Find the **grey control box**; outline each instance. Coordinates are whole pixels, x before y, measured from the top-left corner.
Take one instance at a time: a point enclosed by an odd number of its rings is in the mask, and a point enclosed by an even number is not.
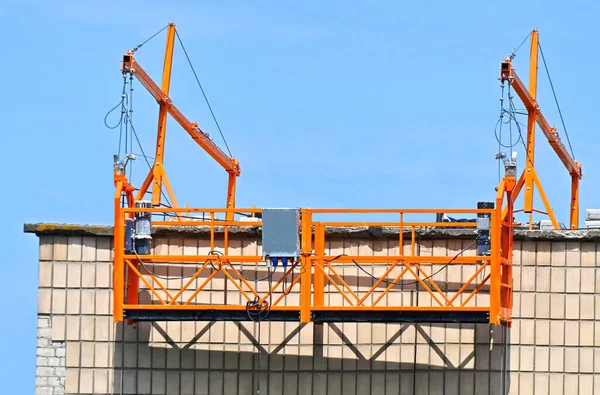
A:
[[[276,209],[263,209],[262,214],[262,236],[263,258],[268,266],[277,266],[281,263],[284,266],[291,264],[300,256],[300,209],[278,208]]]

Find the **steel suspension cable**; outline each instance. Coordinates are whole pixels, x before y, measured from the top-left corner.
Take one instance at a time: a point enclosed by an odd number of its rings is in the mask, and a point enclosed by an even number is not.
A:
[[[141,47],[151,40],[166,29],[171,25],[169,24],[168,24],[147,39],[141,43],[136,46],[132,51],[134,52],[138,51]]]
[[[232,155],[230,149],[220,126],[219,122],[218,122],[211,105],[200,82],[199,78],[194,68],[190,58],[182,41],[176,29],[175,32],[176,36],[182,48],[189,65],[193,73],[197,83],[199,87],[206,102],[213,119],[222,138],[230,157]]]
[[[133,129],[132,119],[133,111],[133,90],[134,92],[133,83],[133,76],[131,73],[129,79],[129,84],[130,90],[128,100],[128,110],[127,108],[128,113],[129,123]],[[130,134],[129,141],[130,139],[129,153],[133,153],[133,144],[132,131]],[[129,167],[129,179],[132,180],[133,178],[132,169],[133,171],[133,160]]]
[[[569,136],[564,120],[560,106],[557,97],[551,78],[544,55],[542,49],[541,45],[538,43],[539,50],[541,55],[544,66],[550,85],[554,98],[558,111],[561,121],[567,140],[573,159],[575,159],[575,157],[571,144]]]
[[[147,165],[150,170],[152,169],[152,165],[151,165],[139,139],[139,138],[134,126],[128,113],[126,113],[126,116],[129,122],[130,128],[131,126],[131,131],[137,142],[138,146],[140,149],[141,153],[144,158]],[[161,186],[161,194],[165,200],[166,200],[170,207],[172,207],[172,204],[170,200],[164,191]]]
[[[531,36],[532,32],[531,30],[529,33],[522,41],[512,52],[510,56],[511,60],[512,58],[513,60],[516,55],[516,53],[527,40],[530,36]]]
[[[502,124],[504,112],[504,106],[503,108],[504,98],[504,90],[505,86],[503,81],[502,80],[501,87],[500,110],[500,117],[498,122],[497,125],[499,124],[500,128],[499,133],[499,139],[497,134],[496,136],[498,143],[498,153],[500,153],[502,144],[501,142],[502,140]],[[501,163],[499,159],[498,161],[498,182],[500,182],[501,178]]]

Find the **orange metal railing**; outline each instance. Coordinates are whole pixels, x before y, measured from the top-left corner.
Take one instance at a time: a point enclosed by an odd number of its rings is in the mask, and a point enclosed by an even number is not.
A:
[[[342,209],[301,209],[301,258],[284,270],[269,271],[258,251],[254,255],[242,254],[238,247],[232,247],[231,241],[243,229],[262,227],[260,220],[252,221],[223,220],[234,213],[257,214],[261,209],[134,208],[115,205],[114,304],[114,319],[119,322],[128,317],[128,311],[165,312],[242,311],[262,308],[271,312],[291,312],[302,322],[312,322],[319,313],[371,313],[365,320],[379,313],[425,312],[435,314],[479,312],[489,314],[489,322],[493,324],[510,323],[512,302],[512,222],[502,222],[502,204],[505,185],[502,181],[495,209],[360,210]],[[205,251],[188,255],[163,253],[156,245],[152,255],[124,254],[124,221],[137,212],[151,212],[154,216],[153,227],[204,227],[209,241]],[[336,251],[335,246],[349,239],[341,234],[358,227],[379,227],[387,232],[386,243],[394,247],[384,255],[365,254],[348,248],[344,251]],[[487,214],[490,218],[491,255],[476,256],[474,245],[464,238],[476,239],[476,222],[439,222],[422,220],[440,212],[463,215]],[[463,238],[462,244],[468,246],[445,251],[418,251],[432,242],[426,240],[428,230],[449,228]],[[176,267],[179,273],[187,273],[185,277],[168,275]],[[385,216],[385,221],[370,220],[374,216]],[[347,219],[358,215],[366,219],[355,221]],[[156,217],[169,213],[171,220]],[[406,295],[411,295],[412,300],[406,301]],[[166,270],[167,276],[157,274]]]

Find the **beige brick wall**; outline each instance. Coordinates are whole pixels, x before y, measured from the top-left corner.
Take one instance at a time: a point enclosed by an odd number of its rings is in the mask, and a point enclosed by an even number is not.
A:
[[[37,392],[43,394],[252,394],[260,384],[260,394],[587,394],[600,393],[600,311],[597,242],[517,241],[515,247],[515,318],[512,330],[474,324],[387,324],[349,323],[329,324],[205,322],[160,322],[125,325],[112,323],[111,260],[112,239],[106,236],[77,236],[41,235],[40,240],[39,293],[39,332],[38,347]],[[328,245],[329,253],[357,253],[361,255],[398,254],[397,240],[332,240]],[[207,239],[156,239],[156,250],[173,254],[194,254],[208,252]],[[422,241],[421,254],[454,254],[466,246],[468,241],[454,240]],[[213,284],[210,296],[213,302],[240,297],[222,278]],[[441,273],[436,278],[452,289],[475,270],[460,269]],[[417,293],[413,286],[387,295],[385,303],[414,303]],[[241,254],[257,254],[261,248],[255,240],[234,239],[231,244]],[[346,275],[356,275],[356,289],[366,290],[372,282],[354,267],[346,269]],[[186,274],[187,267],[172,266],[162,274],[172,276]],[[49,361],[49,346],[64,358]],[[169,288],[181,287],[183,279],[170,279]],[[419,292],[419,304],[431,304],[423,292]],[[62,363],[51,372],[44,363]],[[502,362],[506,353],[509,372],[505,372]],[[484,292],[476,302],[486,303]]]

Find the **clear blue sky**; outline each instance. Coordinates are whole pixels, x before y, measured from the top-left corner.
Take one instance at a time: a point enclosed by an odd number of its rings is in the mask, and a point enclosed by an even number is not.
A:
[[[473,1],[404,2],[292,1],[169,2],[159,1],[44,2],[6,0],[1,8],[2,96],[4,168],[2,202],[5,208],[2,236],[3,323],[0,327],[3,342],[0,375],[6,394],[32,393],[34,382],[36,325],[37,237],[22,233],[23,222],[112,223],[112,155],[117,149],[117,133],[105,128],[102,117],[119,99],[121,84],[119,62],[122,54],[171,21],[175,22],[208,94],[232,150],[243,166],[238,189],[238,206],[371,207],[473,207],[478,200],[492,199],[498,176],[494,156],[498,147],[492,131],[498,118],[500,88],[497,79],[501,60],[536,26],[540,31],[540,39],[551,71],[576,156],[584,167],[581,195],[581,209],[600,206],[597,194],[599,184],[597,122],[600,58],[597,52],[599,6],[597,2]],[[165,163],[181,203],[211,207],[224,205],[226,174],[171,121]],[[174,102],[219,142],[218,135],[179,47],[175,54],[172,95]],[[569,177],[539,132],[537,156],[538,171],[560,220],[568,223]],[[138,83],[135,97],[134,122],[147,151],[151,152],[156,129],[157,106]],[[137,58],[158,80],[165,38],[162,34],[141,49]],[[545,75],[541,73],[539,101],[550,122],[560,124]],[[526,77],[527,43],[514,61]],[[133,171],[140,175],[145,165],[139,159]]]

